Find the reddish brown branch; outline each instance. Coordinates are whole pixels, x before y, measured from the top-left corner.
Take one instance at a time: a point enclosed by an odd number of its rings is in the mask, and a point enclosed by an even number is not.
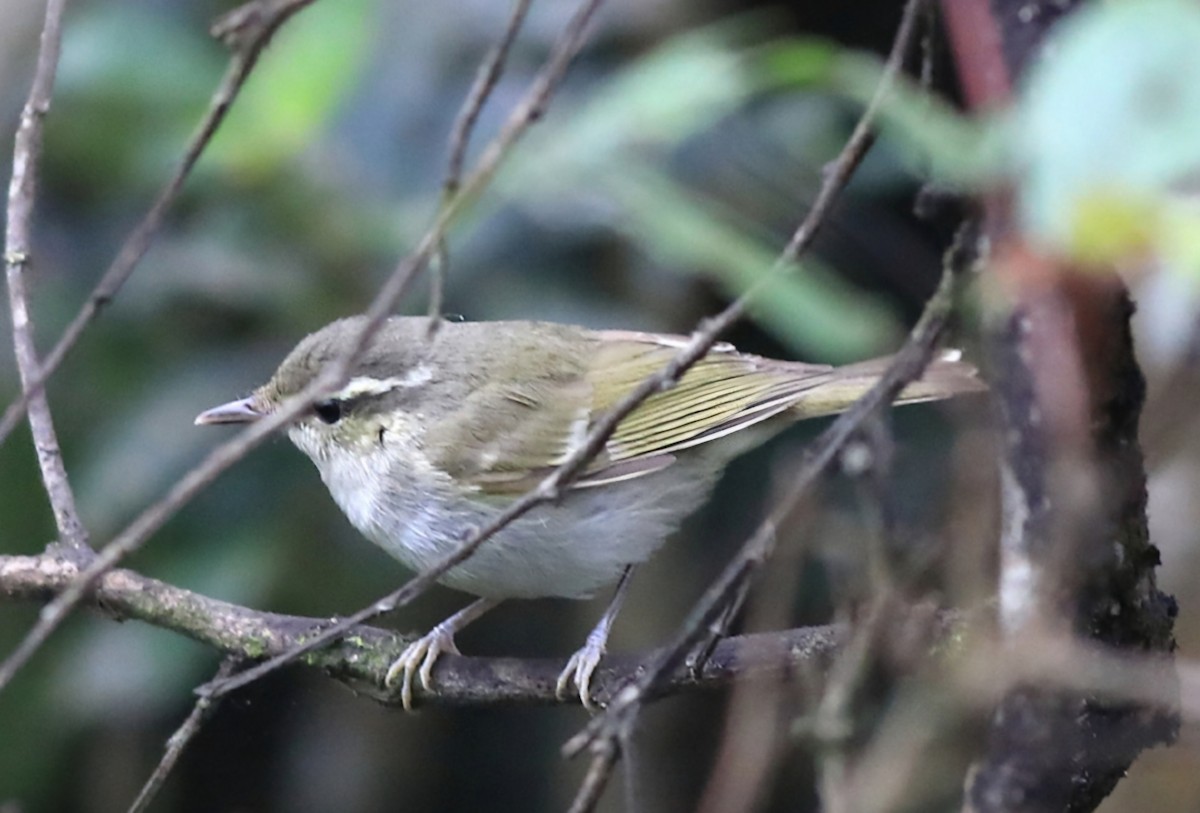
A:
[[[1148,542],[1145,508],[1145,472],[1137,434],[1145,385],[1134,357],[1128,319],[1133,309],[1123,285],[1109,269],[1082,269],[1032,246],[1015,227],[1008,190],[997,190],[986,198],[988,234],[995,256],[985,275],[994,295],[995,316],[988,338],[994,370],[991,378],[1003,421],[1005,529],[1001,549],[1000,617],[1012,636],[1034,625],[1062,626],[1105,643],[1141,651],[1171,653],[1174,602],[1155,587],[1156,550]],[[1009,693],[997,709],[986,754],[973,772],[967,793],[967,809],[984,812],[1018,809],[1028,811],[1094,810],[1144,747],[1172,740],[1176,720],[1168,712],[1097,700],[1075,693],[1029,687]],[[976,109],[1003,103],[1058,18],[1081,3],[1017,0],[946,0],[942,3],[961,82],[970,105]]]

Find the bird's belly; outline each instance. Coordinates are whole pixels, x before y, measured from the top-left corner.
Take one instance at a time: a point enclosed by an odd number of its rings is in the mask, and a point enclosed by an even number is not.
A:
[[[450,587],[488,598],[584,597],[617,580],[625,566],[642,562],[651,556],[680,522],[697,507],[711,488],[713,474],[690,467],[673,466],[666,471],[632,481],[570,491],[558,504],[538,506],[481,544],[470,558],[448,571],[439,581]],[[397,489],[376,496],[373,510],[337,501],[361,532],[407,566],[417,571],[428,568],[456,549],[471,529],[483,526],[509,503],[484,504],[425,487]]]

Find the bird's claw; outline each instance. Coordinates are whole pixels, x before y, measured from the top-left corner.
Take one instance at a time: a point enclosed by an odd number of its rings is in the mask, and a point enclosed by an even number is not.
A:
[[[597,711],[598,705],[592,701],[591,690],[591,680],[606,650],[606,635],[599,635],[594,631],[588,637],[583,647],[571,655],[557,680],[555,693],[558,700],[565,700],[573,688],[577,688],[579,698],[584,708],[590,711]]]
[[[403,707],[406,711],[413,711],[413,683],[414,675],[419,678],[422,689],[426,691],[432,691],[432,670],[439,657],[444,653],[460,654],[454,640],[454,632],[439,624],[424,636],[412,642],[390,666],[385,677],[385,686],[393,690],[399,683],[401,690],[401,699]]]

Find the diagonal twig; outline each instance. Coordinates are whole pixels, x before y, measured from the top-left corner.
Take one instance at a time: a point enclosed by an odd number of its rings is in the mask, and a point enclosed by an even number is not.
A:
[[[129,808],[127,813],[141,813],[146,810],[161,789],[183,752],[216,710],[218,702],[200,696],[196,701],[190,714],[168,740],[162,758]],[[216,674],[217,678],[227,676],[233,672],[239,662],[237,658],[229,657],[223,660]]]
[[[952,251],[939,286],[907,341],[878,382],[847,411],[838,417],[811,447],[789,490],[692,609],[659,661],[648,668],[635,682],[618,692],[607,709],[567,743],[563,752],[572,757],[588,747],[594,751],[594,762],[602,763],[609,774],[614,766],[615,751],[603,744],[606,740],[621,739],[629,731],[646,697],[652,696],[658,682],[686,658],[688,650],[710,624],[718,617],[747,580],[753,578],[773,553],[776,529],[865,420],[892,401],[905,385],[918,378],[930,359],[952,309],[955,286],[963,269],[973,262],[976,238],[974,228],[960,232],[960,242]]]
[[[920,375],[951,306],[950,286],[955,279],[949,263],[941,285],[909,340],[879,382],[846,413],[839,417],[811,450],[790,494],[781,502],[695,606],[659,662],[653,665],[639,680],[618,694],[608,709],[563,748],[569,756],[590,747],[594,757],[587,776],[604,778],[585,784],[578,793],[575,810],[591,810],[597,797],[596,781],[607,781],[621,752],[612,744],[626,737],[646,696],[651,694],[657,681],[680,662],[701,632],[715,622],[731,602],[744,593],[742,586],[761,566],[773,550],[776,525],[792,508],[861,422],[883,404],[891,401],[906,382]],[[901,68],[915,30],[921,0],[911,0],[906,6],[880,86],[838,160],[869,144],[868,127],[876,107]],[[830,174],[819,193],[814,209],[827,198],[835,172]],[[812,210],[787,248],[800,243],[813,215]],[[857,162],[845,162],[847,176]]]
[[[443,193],[448,199],[457,194],[460,188],[465,156],[472,132],[486,102],[495,88],[503,72],[507,57],[525,19],[532,0],[514,0],[513,8],[504,31],[499,41],[489,52],[481,64],[465,101],[456,118],[449,141],[450,147],[446,173],[443,183]]]
[[[46,357],[38,372],[24,385],[22,394],[6,408],[0,420],[0,445],[17,425],[31,398],[39,394],[78,341],[84,331],[121,289],[147,251],[162,226],[166,213],[174,202],[192,170],[226,116],[266,45],[283,22],[315,0],[276,0],[272,3],[253,2],[230,13],[213,25],[212,33],[234,48],[229,64],[200,122],[193,133],[175,170],[141,220],[130,233],[110,265]]]
[[[472,85],[452,127],[446,173],[442,185],[442,206],[447,205],[459,192],[466,153],[472,133],[485,104],[495,88],[503,72],[508,55],[527,15],[532,0],[514,0],[514,4],[501,38],[481,62]],[[444,235],[435,252],[430,271],[430,292],[428,312],[430,318],[429,331],[430,338],[440,325],[448,263],[448,250]]]
[[[737,299],[716,316],[702,321],[683,349],[657,373],[647,377],[594,426],[577,448],[542,482],[507,507],[484,526],[471,530],[457,548],[389,595],[323,629],[294,654],[277,657],[217,685],[204,686],[203,691],[225,693],[244,685],[337,638],[354,626],[408,604],[435,583],[445,572],[469,558],[487,539],[539,505],[557,500],[567,486],[603,448],[620,422],[650,396],[674,385],[716,343],[718,336],[743,316],[751,301],[778,274],[787,271],[810,244],[832,208],[833,202],[873,141],[869,126],[900,68],[905,48],[895,47],[879,87],[840,155],[827,169],[823,183],[807,215],[771,268]],[[418,267],[437,246],[437,230],[426,236],[417,249],[400,267],[372,306],[370,323],[363,330],[367,337],[384,318],[382,295],[395,283],[407,285],[412,276],[400,273]],[[910,42],[914,15],[909,9],[896,42]],[[511,125],[507,125],[479,161],[483,165],[502,142]],[[521,104],[517,112],[537,113],[540,107]],[[457,208],[453,205],[444,211],[437,223],[449,217]],[[453,204],[459,204],[470,187],[469,181]],[[920,0],[910,0],[910,7],[919,5]]]
[[[454,196],[441,207],[434,222],[412,253],[397,266],[366,312],[367,320],[348,353],[331,364],[308,390],[297,397],[298,409],[280,409],[289,413],[288,420],[330,388],[336,387],[420,271],[436,251],[454,218],[484,190],[519,139],[541,116],[583,43],[586,27],[604,0],[584,0],[568,23],[541,71],[535,78],[525,97],[518,103],[495,138],[487,146],[469,175]],[[598,449],[603,440],[593,450],[582,449],[539,486],[484,526],[471,532],[457,549],[397,590],[315,634],[303,647],[247,670],[224,682],[204,687],[203,691],[223,694],[232,691],[340,637],[354,626],[406,605],[432,586],[446,571],[468,558],[484,541],[534,507],[556,498],[562,486],[578,473]],[[271,420],[275,427],[284,423]]]

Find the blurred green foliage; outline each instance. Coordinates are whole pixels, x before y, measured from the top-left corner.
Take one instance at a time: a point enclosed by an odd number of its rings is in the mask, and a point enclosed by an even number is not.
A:
[[[1012,107],[980,120],[963,117],[907,79],[882,104],[882,119],[915,165],[939,181],[974,193],[1005,186],[1013,191],[1024,234],[1043,249],[1096,264],[1144,262],[1148,257],[1161,261],[1168,270],[1193,276],[1200,272],[1200,208],[1196,204],[1200,157],[1200,86],[1191,79],[1200,71],[1200,8],[1187,0],[1132,0],[1120,3],[1096,3],[1070,18],[1055,33],[1053,53],[1033,64]],[[861,53],[823,50],[819,41],[770,48],[767,60],[777,76],[836,92],[865,104],[874,96],[883,72],[878,59]]]

